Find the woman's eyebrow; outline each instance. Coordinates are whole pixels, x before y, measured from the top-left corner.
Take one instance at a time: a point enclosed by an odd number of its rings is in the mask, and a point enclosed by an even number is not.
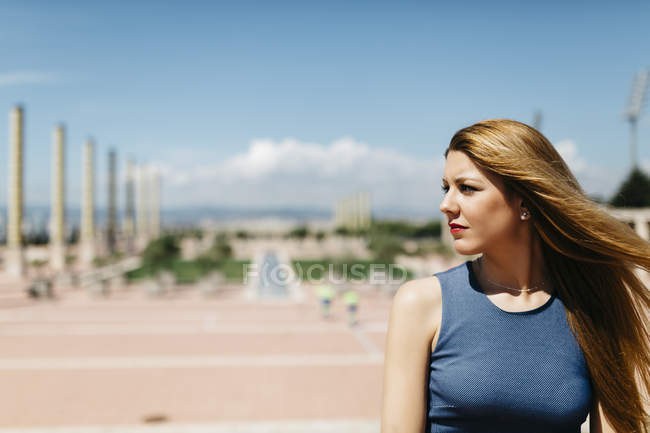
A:
[[[468,181],[468,180],[473,181],[479,182],[481,180],[480,179],[472,177],[466,176],[459,176],[455,178],[455,182],[458,183]],[[443,182],[447,182],[446,178],[443,175],[442,180]]]

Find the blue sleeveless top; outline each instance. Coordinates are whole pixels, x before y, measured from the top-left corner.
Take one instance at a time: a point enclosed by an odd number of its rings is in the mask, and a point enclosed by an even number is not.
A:
[[[592,386],[583,353],[570,329],[562,302],[554,295],[543,305],[532,310],[520,312],[507,312],[494,305],[482,291],[469,262],[437,274],[442,288],[442,316],[438,341],[430,357],[427,432],[500,433],[549,433],[578,433],[591,407]]]

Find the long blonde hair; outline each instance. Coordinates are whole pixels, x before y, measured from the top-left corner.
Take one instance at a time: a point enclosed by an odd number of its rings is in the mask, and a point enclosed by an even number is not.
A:
[[[647,416],[643,393],[650,391],[650,292],[635,273],[635,267],[650,271],[650,244],[641,238],[626,224],[615,219],[586,196],[565,162],[550,142],[538,131],[522,123],[505,119],[493,119],[480,122],[458,131],[451,140],[448,151],[463,151],[478,167],[502,177],[508,190],[519,194],[530,210],[535,231],[541,240],[545,264],[557,294],[564,304],[569,325],[583,351],[592,381],[593,389],[607,418],[618,432],[648,433]]]

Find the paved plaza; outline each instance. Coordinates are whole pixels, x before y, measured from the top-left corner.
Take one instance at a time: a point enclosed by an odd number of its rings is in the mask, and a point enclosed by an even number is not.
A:
[[[22,299],[17,290],[5,286],[5,296],[0,298],[0,420],[0,432],[256,432],[379,432],[383,351],[391,298],[379,291],[362,293],[358,327],[349,327],[343,303],[334,301],[331,319],[321,319],[318,301],[307,287],[302,303],[279,299],[248,301],[236,287],[217,296],[206,298],[196,289],[179,287],[162,297],[150,297],[136,287],[113,292],[106,298],[94,297],[80,289],[64,291],[53,301],[30,301]]]
[[[314,287],[303,286],[304,299],[296,302],[287,298],[248,300],[243,287],[229,286],[215,296],[204,296],[199,289],[179,286],[161,296],[149,296],[141,285],[122,287],[103,298],[81,289],[60,290],[54,300],[29,300],[18,283],[0,282],[0,392],[0,433],[107,433],[140,432],[163,433],[352,433],[379,433],[383,358],[391,297],[380,290],[362,290],[358,326],[349,327],[345,308],[339,297],[334,303],[330,319],[322,319]]]

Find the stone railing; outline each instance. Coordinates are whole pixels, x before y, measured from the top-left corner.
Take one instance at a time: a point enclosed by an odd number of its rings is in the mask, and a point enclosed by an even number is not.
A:
[[[637,234],[642,238],[650,242],[650,207],[642,208],[616,208],[606,207],[605,210],[611,215],[618,219],[631,225]]]

